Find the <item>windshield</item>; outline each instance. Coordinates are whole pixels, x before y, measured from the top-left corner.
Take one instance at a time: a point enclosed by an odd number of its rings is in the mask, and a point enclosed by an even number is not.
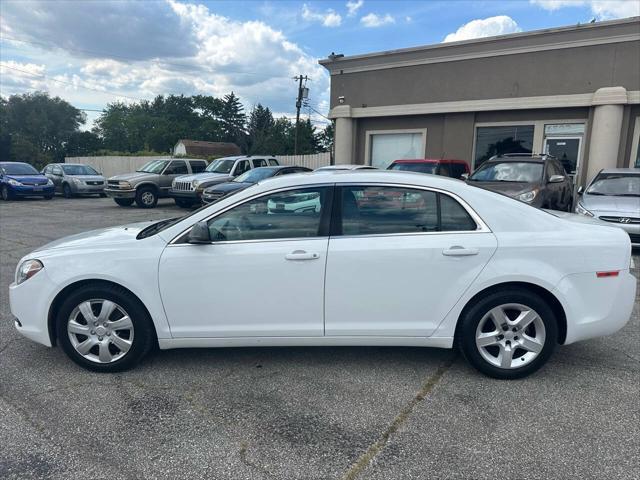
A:
[[[169,161],[167,160],[154,160],[147,163],[141,168],[136,171],[141,172],[158,174],[162,172]]]
[[[239,176],[234,179],[235,182],[239,182],[256,183],[263,179],[268,178],[275,175],[277,171],[270,168],[258,168],[246,172]]]
[[[89,165],[62,165],[62,168],[65,174],[73,176],[78,175],[99,175],[99,173]]]
[[[228,160],[220,159],[210,164],[206,169],[207,172],[216,173],[223,173],[227,174],[230,173],[236,160],[226,159]]]
[[[497,163],[493,162],[484,164],[470,176],[469,180],[483,182],[522,182],[531,183],[540,182],[542,178],[543,167],[543,163],[521,162],[509,162]]]
[[[613,196],[640,196],[640,175],[635,174],[600,173],[586,191],[587,194]]]
[[[407,171],[423,173],[430,174],[437,174],[437,163],[417,163],[395,163],[388,169],[392,170]]]
[[[28,164],[15,162],[17,163],[6,163],[1,166],[3,173],[7,175],[39,175],[39,172],[35,168]]]

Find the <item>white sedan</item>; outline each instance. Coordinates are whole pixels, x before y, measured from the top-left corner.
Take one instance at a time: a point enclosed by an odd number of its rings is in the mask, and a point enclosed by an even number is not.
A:
[[[73,361],[94,371],[111,372],[134,366],[156,344],[161,349],[192,347],[327,345],[381,345],[459,348],[473,367],[496,378],[521,378],[544,365],[557,346],[613,333],[627,323],[634,305],[636,281],[630,273],[631,255],[629,235],[617,228],[574,221],[575,215],[562,218],[501,195],[443,177],[376,170],[289,175],[258,184],[182,218],[103,229],[61,239],[32,252],[21,260],[9,294],[16,327],[26,337],[47,346],[60,345]],[[312,199],[317,208],[296,208],[301,199]]]

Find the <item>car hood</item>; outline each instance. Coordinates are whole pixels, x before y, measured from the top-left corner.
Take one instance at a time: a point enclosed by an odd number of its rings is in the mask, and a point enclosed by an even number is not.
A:
[[[110,180],[125,181],[129,181],[138,179],[139,180],[143,178],[152,178],[157,176],[158,174],[151,173],[145,172],[133,172],[129,173],[113,176],[108,179]]]
[[[617,215],[623,215],[636,217],[640,217],[640,197],[622,196],[614,196],[594,195],[584,194],[580,202],[588,210],[595,213],[602,214],[607,213]]]
[[[486,182],[474,181],[468,180],[467,184],[488,190],[501,193],[511,197],[514,197],[522,193],[524,193],[536,188],[537,184],[525,182]]]
[[[104,177],[100,175],[73,175],[68,177],[69,178],[78,179],[84,181],[104,181]]]
[[[246,188],[254,184],[250,182],[237,182],[231,181],[233,182],[226,182],[206,188],[205,192],[227,192],[239,190]]]
[[[6,179],[13,179],[19,182],[23,183],[25,182],[44,185],[48,182],[48,178],[42,174],[35,174],[33,175],[6,175]]]
[[[233,178],[227,174],[203,172],[201,173],[181,176],[176,178],[177,182],[178,181],[190,182],[194,180],[199,180],[200,182],[207,181],[207,182],[214,181],[217,183],[231,180]]]
[[[93,230],[61,238],[45,245],[36,250],[39,251],[69,248],[77,248],[88,247],[92,248],[98,246],[110,245],[134,241],[139,232],[148,226],[159,220],[153,220],[125,225]]]

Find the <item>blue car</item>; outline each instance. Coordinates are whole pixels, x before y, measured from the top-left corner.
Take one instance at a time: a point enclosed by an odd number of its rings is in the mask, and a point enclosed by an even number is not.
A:
[[[4,201],[13,199],[17,197],[42,196],[47,199],[53,198],[54,192],[54,184],[44,175],[39,172],[32,166],[26,163],[18,162],[0,162],[0,195]]]

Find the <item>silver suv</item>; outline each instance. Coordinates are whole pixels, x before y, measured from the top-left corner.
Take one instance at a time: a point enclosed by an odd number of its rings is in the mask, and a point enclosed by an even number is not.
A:
[[[192,175],[187,175],[176,178],[173,182],[169,191],[169,196],[173,197],[177,205],[183,207],[187,208],[202,201],[202,194],[205,188],[218,184],[230,181],[236,177],[252,169],[262,167],[279,165],[278,161],[272,156],[253,156],[241,156],[223,157],[212,162],[203,172]]]
[[[179,176],[203,172],[207,166],[207,161],[199,159],[158,159],[150,161],[135,172],[109,177],[104,193],[115,201],[119,206],[130,206],[135,201],[140,208],[152,208],[156,206],[159,197],[167,197],[172,181]]]

